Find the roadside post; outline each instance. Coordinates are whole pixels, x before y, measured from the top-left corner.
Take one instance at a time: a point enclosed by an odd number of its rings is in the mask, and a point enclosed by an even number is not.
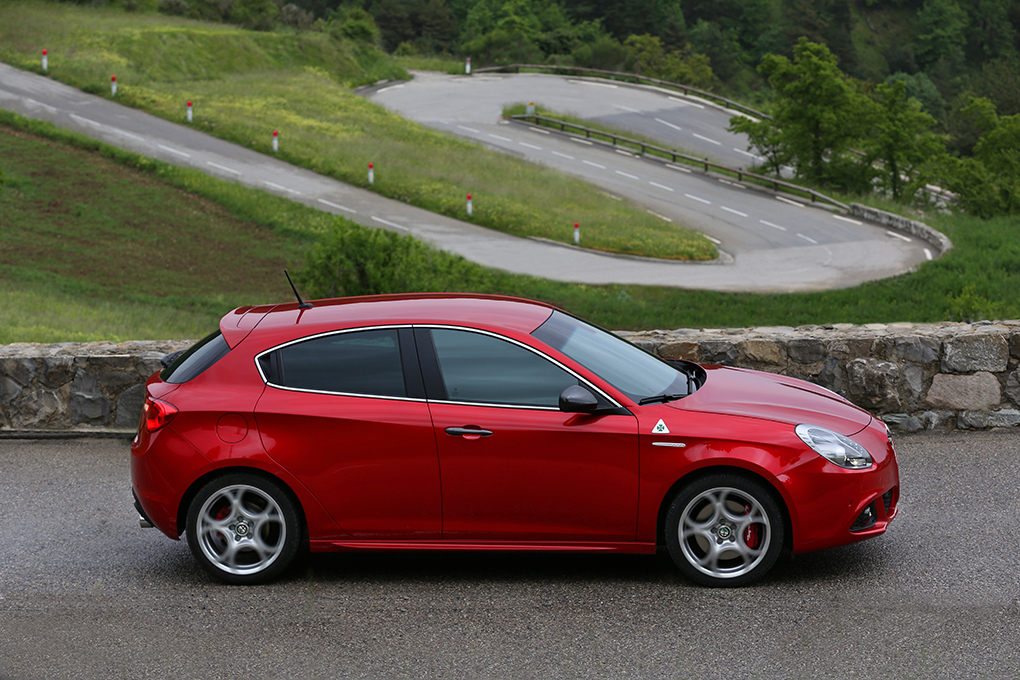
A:
[[[573,242],[576,246],[580,244],[580,234],[579,223],[575,222],[574,227],[573,238]]]
[[[114,96],[117,94],[117,87],[116,76],[114,75],[111,79],[111,95]]]
[[[47,50],[43,48],[42,53],[42,69],[45,73],[48,69],[48,59]]]
[[[368,166],[368,181],[370,185],[374,185],[374,165],[371,161]]]
[[[468,75],[472,74],[471,73],[471,58],[467,56],[466,60],[465,69],[465,73]]]
[[[469,192],[467,195],[466,212],[469,217],[473,214],[472,200],[472,196]]]
[[[272,138],[272,150],[277,153],[278,150],[278,131],[273,129]]]
[[[535,115],[536,110],[534,102],[529,102],[526,107],[526,115],[532,116]]]
[[[186,118],[188,123],[192,123],[193,119],[192,105],[192,101],[187,101],[187,105]]]

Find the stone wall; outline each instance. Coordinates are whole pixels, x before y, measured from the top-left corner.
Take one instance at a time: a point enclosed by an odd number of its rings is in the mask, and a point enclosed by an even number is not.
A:
[[[887,324],[781,327],[625,332],[620,334],[659,356],[757,369],[802,378],[831,389],[872,412],[899,430],[1006,427],[1020,426],[1020,320],[993,323]],[[144,390],[144,380],[159,367],[162,355],[190,346],[188,341],[0,346],[0,432],[51,431],[130,431],[137,427]]]
[[[173,342],[67,343],[47,345],[20,343],[0,347],[0,431],[58,431],[77,430],[96,431],[117,430],[130,431],[137,428],[144,396],[144,380],[160,367],[160,359],[166,354],[190,346],[188,341]]]

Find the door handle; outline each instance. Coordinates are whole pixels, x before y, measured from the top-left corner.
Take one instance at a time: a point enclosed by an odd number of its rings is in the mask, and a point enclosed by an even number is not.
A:
[[[448,435],[455,436],[478,437],[485,437],[490,436],[494,433],[492,431],[478,428],[458,427],[448,427],[445,431]]]

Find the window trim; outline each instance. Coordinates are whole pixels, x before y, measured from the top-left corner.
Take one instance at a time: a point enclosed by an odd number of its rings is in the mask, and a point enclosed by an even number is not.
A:
[[[400,364],[406,387],[408,382],[408,361],[404,355],[405,343],[402,338],[401,330],[413,328],[408,324],[394,324],[392,325],[370,326],[336,330],[319,333],[291,340],[258,353],[254,358],[256,368],[263,383],[269,387],[286,391],[312,394],[379,399],[391,401],[405,401],[423,403],[428,402],[427,398],[422,397],[369,394],[357,392],[342,392],[293,387],[272,382],[263,370],[261,361],[262,357],[284,349],[290,346],[322,338],[365,331],[392,330],[397,330],[398,351],[401,357]],[[418,363],[416,357],[411,357],[412,362]],[[411,374],[410,378],[413,382],[415,377]],[[417,385],[421,384],[420,376]]]
[[[617,400],[589,380],[555,358],[521,341],[490,331],[471,327],[440,324],[413,324],[414,329],[428,332],[428,348],[423,348],[416,331],[415,338],[418,349],[419,359],[422,363],[422,372],[426,385],[426,397],[430,403],[503,408],[526,410],[560,411],[559,407],[500,403],[496,402],[469,402],[452,400],[445,396],[445,384],[441,382],[438,386],[443,390],[444,398],[431,398],[431,393],[437,388],[429,382],[437,380],[442,381],[442,376],[435,348],[430,331],[434,329],[470,332],[488,336],[514,344],[548,361],[577,379],[581,385],[591,390],[603,398],[616,409],[624,408]],[[433,367],[426,367],[425,362],[435,362],[433,375]],[[423,350],[430,352],[423,358]]]

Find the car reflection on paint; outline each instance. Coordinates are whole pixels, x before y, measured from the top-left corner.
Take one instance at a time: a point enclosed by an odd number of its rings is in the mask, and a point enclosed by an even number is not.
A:
[[[687,578],[709,586],[748,585],[768,572],[784,549],[797,553],[839,546],[880,535],[895,516],[900,486],[894,450],[885,424],[833,393],[800,380],[746,370],[661,359],[551,306],[521,299],[466,295],[432,294],[352,298],[240,308],[224,316],[218,330],[150,376],[140,430],[132,445],[132,485],[142,522],[177,540],[183,532],[199,564],[227,583],[250,584],[273,579],[289,566],[302,547],[315,551],[460,550],[559,550],[644,553],[664,548]]]

